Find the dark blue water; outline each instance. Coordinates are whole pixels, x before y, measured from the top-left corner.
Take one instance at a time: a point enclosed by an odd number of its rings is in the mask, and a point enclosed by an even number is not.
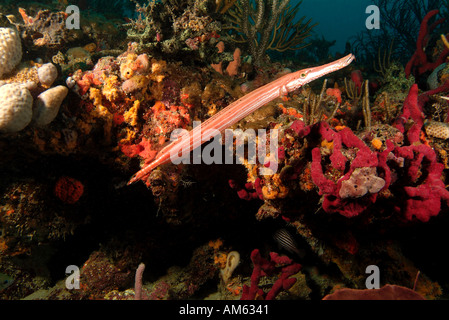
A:
[[[345,45],[349,38],[353,37],[359,32],[366,30],[365,23],[368,16],[365,12],[366,7],[374,3],[372,0],[303,0],[298,16],[306,15],[314,20],[312,21],[319,23],[314,29],[314,33],[319,37],[324,36],[325,39],[331,41],[336,40],[336,44],[330,50],[332,53],[344,51]],[[299,0],[295,0],[290,3],[295,3]]]

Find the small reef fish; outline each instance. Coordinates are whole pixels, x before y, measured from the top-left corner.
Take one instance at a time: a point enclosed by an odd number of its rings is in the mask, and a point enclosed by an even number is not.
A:
[[[8,287],[13,283],[14,279],[6,274],[0,273],[0,291],[7,288]]]
[[[305,252],[302,250],[298,249],[296,242],[290,232],[285,229],[279,229],[273,234],[273,238],[279,246],[280,248],[285,250],[293,254],[296,254],[299,258],[303,258],[305,256]]]

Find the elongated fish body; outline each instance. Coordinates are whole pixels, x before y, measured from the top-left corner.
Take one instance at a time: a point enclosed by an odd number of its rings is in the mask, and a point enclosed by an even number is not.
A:
[[[159,152],[154,160],[134,175],[128,183],[128,185],[142,179],[146,176],[155,168],[163,164],[170,162],[170,155],[178,154],[182,151],[186,151],[190,152],[212,138],[211,133],[218,131],[222,132],[229,127],[271,101],[288,93],[295,90],[308,83],[325,75],[343,68],[350,64],[356,58],[351,54],[335,61],[321,66],[300,70],[281,77],[253,91],[232,103],[204,122],[168,145]]]

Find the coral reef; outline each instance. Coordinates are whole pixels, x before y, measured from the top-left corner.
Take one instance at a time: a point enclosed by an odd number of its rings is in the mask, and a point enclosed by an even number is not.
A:
[[[83,6],[80,30],[65,30],[65,2],[28,3],[0,5],[0,42],[0,275],[12,282],[0,289],[0,299],[123,300],[145,300],[214,299],[227,300],[418,299],[445,299],[449,286],[441,248],[447,245],[449,145],[449,81],[443,21],[432,8],[420,16],[421,30],[412,36],[415,51],[397,60],[396,41],[383,54],[379,43],[371,43],[373,59],[330,57],[331,41],[315,38],[308,56],[317,65],[301,67],[287,54],[282,62],[271,62],[266,51],[302,47],[313,25],[305,19],[293,22],[300,6],[282,1],[234,1],[152,0],[127,6],[126,17],[102,8],[99,1]],[[179,162],[171,161],[169,151],[183,132],[194,132],[200,120],[206,129],[232,129],[233,135],[191,137]],[[374,264],[380,269],[379,289],[366,291],[367,267]],[[68,265],[79,269],[78,289],[66,285]],[[407,8],[404,1],[392,8]],[[327,64],[331,58],[344,64]],[[228,21],[235,21],[230,32]]]
[[[109,21],[101,16],[89,14],[80,14],[80,28],[67,28],[66,23],[68,15],[65,11],[59,11],[55,12],[49,9],[35,10],[34,17],[23,8],[17,8],[23,21],[14,23],[18,30],[27,51],[33,53],[37,53],[43,58],[49,58],[54,55],[68,44],[84,43],[83,45],[93,42],[102,47],[101,50],[109,49],[109,43],[120,39],[121,34],[114,22]]]
[[[0,87],[0,96],[3,100],[1,108],[1,116],[0,131],[7,132],[18,132],[25,128],[28,124],[32,123],[37,126],[45,126],[51,123],[57,115],[60,107],[68,92],[67,86],[57,86],[46,90],[39,94],[33,102],[33,97],[29,90],[35,91],[37,84],[33,82],[19,83],[12,82],[4,85]]]
[[[125,24],[129,41],[133,41],[139,44],[138,51],[152,52],[152,54],[158,58],[163,58],[171,57],[180,60],[190,59],[202,61],[211,59],[214,54],[214,46],[221,30],[221,23],[213,19],[207,9],[216,3],[210,0],[194,1],[182,1],[178,3],[170,0],[158,1],[150,0],[144,5],[136,4],[137,19],[132,19],[130,23]]]

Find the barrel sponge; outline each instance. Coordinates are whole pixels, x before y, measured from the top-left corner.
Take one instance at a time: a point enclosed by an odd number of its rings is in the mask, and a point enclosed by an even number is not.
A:
[[[20,84],[12,83],[10,84],[6,84],[0,87],[0,132],[16,132],[21,130],[29,124],[32,118],[33,97],[27,88]]]
[[[6,74],[10,72],[18,65],[22,58],[22,48],[21,39],[19,34],[17,30],[13,27],[1,27],[0,30],[0,79]]]

